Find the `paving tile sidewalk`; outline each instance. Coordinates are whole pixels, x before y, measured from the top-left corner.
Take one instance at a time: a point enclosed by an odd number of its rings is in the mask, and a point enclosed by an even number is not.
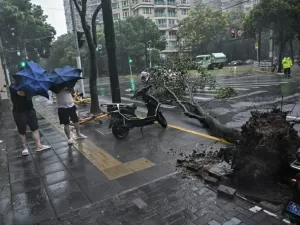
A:
[[[91,224],[108,225],[120,224],[127,225],[154,225],[166,224],[179,225],[208,224],[213,225],[256,224],[265,225],[283,223],[279,220],[261,211],[253,214],[249,209],[254,206],[238,198],[232,200],[221,198],[213,191],[198,180],[185,180],[178,174],[160,178],[141,186],[130,176],[123,177],[115,180],[109,180],[75,148],[66,146],[66,139],[45,119],[39,116],[39,123],[43,143],[52,145],[52,149],[39,153],[35,152],[33,141],[28,133],[30,155],[26,157],[20,156],[20,143],[10,110],[8,102],[1,102],[0,109],[1,116],[0,125],[0,140],[4,141],[0,145],[0,224],[11,225],[43,224],[64,225],[62,224],[83,225]]]

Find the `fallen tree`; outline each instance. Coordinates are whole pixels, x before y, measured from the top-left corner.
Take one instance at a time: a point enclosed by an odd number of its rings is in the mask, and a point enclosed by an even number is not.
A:
[[[185,116],[195,119],[210,130],[212,134],[236,145],[226,148],[221,152],[220,156],[230,162],[235,172],[236,181],[249,187],[254,185],[277,180],[285,175],[289,169],[289,164],[294,158],[297,151],[300,146],[300,139],[296,131],[293,127],[295,123],[291,123],[286,120],[287,113],[281,110],[276,108],[268,112],[252,112],[251,118],[239,129],[230,128],[220,123],[217,118],[211,115],[199,103],[194,100],[194,92],[200,89],[211,88],[217,88],[214,79],[204,70],[198,68],[198,74],[192,76],[189,72],[189,68],[193,67],[192,63],[183,59],[178,59],[170,63],[166,64],[164,68],[155,68],[150,72],[152,76],[151,81],[154,87],[154,95],[163,100],[170,99],[177,103],[181,108]],[[230,87],[229,89],[230,93],[235,93]],[[227,94],[223,95],[227,97],[231,96]]]

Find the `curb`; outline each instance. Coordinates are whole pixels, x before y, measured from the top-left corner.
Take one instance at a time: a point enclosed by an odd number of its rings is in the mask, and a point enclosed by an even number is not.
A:
[[[278,73],[265,71],[257,70],[253,70],[254,72],[258,72],[263,74],[272,75],[280,75]],[[300,77],[300,74],[299,75]]]

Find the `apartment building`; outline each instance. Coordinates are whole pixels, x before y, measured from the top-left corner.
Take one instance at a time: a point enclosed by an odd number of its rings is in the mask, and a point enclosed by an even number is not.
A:
[[[178,29],[178,25],[179,21],[186,17],[190,9],[196,5],[196,0],[112,0],[113,17],[115,21],[125,19],[130,16],[141,15],[151,20],[156,23],[161,33],[161,35],[165,37],[167,41],[167,47],[163,52],[167,53],[170,52],[178,52],[177,45],[176,33]],[[64,4],[67,28],[68,32],[72,32],[72,22],[71,18],[69,0],[64,0]],[[89,0],[87,10],[87,18],[90,22],[95,9],[102,0]],[[102,14],[100,11],[98,16],[97,21],[98,26],[101,27],[103,23]],[[82,29],[80,24],[80,17],[76,11],[76,19],[77,29],[80,30]]]

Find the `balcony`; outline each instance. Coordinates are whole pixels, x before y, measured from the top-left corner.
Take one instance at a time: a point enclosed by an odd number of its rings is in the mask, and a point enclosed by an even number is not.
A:
[[[176,13],[168,13],[168,17],[176,17],[177,16]]]
[[[167,26],[168,28],[167,23],[163,24],[157,24],[158,28],[167,28]]]
[[[174,6],[176,6],[176,2],[172,2],[171,0],[171,2],[169,1],[168,0],[167,5]]]
[[[157,5],[165,5],[166,4],[165,1],[154,1],[154,4]]]
[[[155,13],[154,16],[157,17],[167,17],[167,14],[165,13]]]
[[[167,39],[167,41],[177,41],[177,36],[169,36]]]

